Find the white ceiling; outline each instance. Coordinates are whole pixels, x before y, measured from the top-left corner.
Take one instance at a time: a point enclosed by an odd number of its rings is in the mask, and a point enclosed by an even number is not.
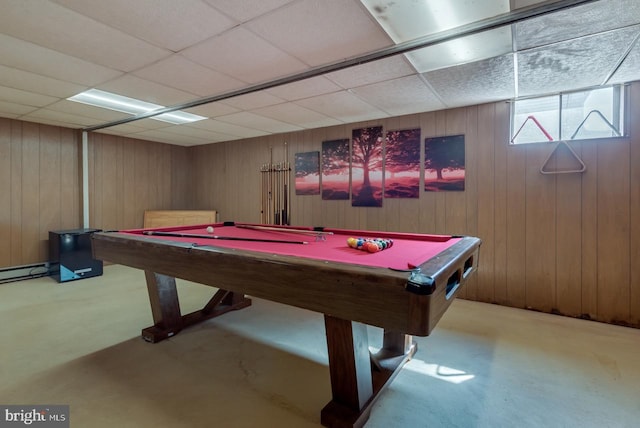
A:
[[[113,126],[96,131],[155,141],[189,146],[341,124],[614,83],[640,80],[640,0],[599,0],[480,33],[342,69],[320,74],[313,71],[420,38],[504,14],[513,14],[541,1],[534,0],[277,0],[3,0],[0,4],[0,116],[79,129],[97,127],[131,116],[65,100],[91,87],[170,107],[219,96],[225,99],[184,110],[210,118],[187,125],[173,125],[147,118]],[[233,97],[223,96],[284,78],[287,83]],[[288,78],[311,72],[313,77],[297,81]],[[399,26],[388,25],[393,18],[403,23]]]

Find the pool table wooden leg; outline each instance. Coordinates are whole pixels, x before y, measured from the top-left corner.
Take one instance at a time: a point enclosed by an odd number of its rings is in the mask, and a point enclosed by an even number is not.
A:
[[[334,428],[341,427],[362,427],[369,417],[372,407],[380,393],[387,386],[416,351],[416,346],[412,341],[410,336],[398,332],[384,331],[383,346],[377,354],[371,354],[368,347],[368,338],[366,325],[356,322],[325,315],[325,320],[332,391],[332,399],[321,411],[321,425]]]
[[[175,335],[182,329],[233,310],[241,309],[251,305],[251,300],[241,294],[219,289],[206,305],[200,310],[185,315],[181,314],[177,291],[175,278],[150,271],[145,271],[154,325],[142,330],[142,337],[147,341],[155,343]]]

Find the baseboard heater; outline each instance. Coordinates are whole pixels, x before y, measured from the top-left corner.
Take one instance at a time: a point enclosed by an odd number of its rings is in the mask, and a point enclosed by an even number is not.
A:
[[[4,283],[17,281],[36,278],[50,275],[50,264],[46,262],[36,264],[3,268],[0,269],[0,284]]]

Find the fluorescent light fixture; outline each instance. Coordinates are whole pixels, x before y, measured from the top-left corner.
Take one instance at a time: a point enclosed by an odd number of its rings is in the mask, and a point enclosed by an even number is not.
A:
[[[494,0],[490,2],[483,2],[463,0],[423,0],[387,2],[381,6],[380,0],[360,0],[379,24],[389,35],[395,43],[403,42],[450,29],[508,12],[510,8],[510,0]]]
[[[421,73],[500,56],[512,52],[512,46],[511,27],[507,26],[468,36],[409,52],[405,54],[417,71]]]
[[[145,113],[164,108],[163,106],[119,95],[96,89],[91,89],[66,99],[72,101],[135,115]],[[183,124],[208,119],[205,117],[185,112],[179,110],[174,112],[165,113],[155,116],[149,118],[174,124]]]
[[[387,2],[381,7],[379,0],[360,0],[389,36],[396,44],[444,31],[504,13],[509,12],[509,0],[495,0],[491,2],[483,2],[459,0],[423,0]],[[511,26],[488,31],[452,40],[404,54],[414,68],[420,73],[480,60],[508,53],[512,51]]]

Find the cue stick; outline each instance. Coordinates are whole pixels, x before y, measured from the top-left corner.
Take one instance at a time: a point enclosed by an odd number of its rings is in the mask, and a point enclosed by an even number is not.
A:
[[[149,236],[164,236],[173,237],[196,238],[239,241],[260,242],[280,243],[295,244],[308,244],[308,242],[304,241],[275,240],[275,239],[248,238],[236,237],[229,237],[213,235],[190,234],[171,232],[146,231],[142,233]]]
[[[264,182],[263,193],[264,203],[263,208],[264,212],[263,216],[264,218],[264,222],[267,222],[268,202],[268,193],[269,195],[268,186],[268,164],[264,163],[266,164],[263,164],[263,170]]]
[[[288,145],[287,148],[287,190],[288,200],[289,202],[287,206],[287,225],[291,224],[291,188],[291,173],[292,171],[290,157],[290,149]]]
[[[283,166],[283,184],[284,182],[283,189],[283,204],[281,218],[282,216],[282,224],[287,226],[288,222],[287,208],[288,204],[288,194],[287,196],[288,189],[287,176],[288,152],[288,146],[286,142],[284,143],[285,149],[285,160]]]
[[[282,225],[283,221],[281,213],[282,203],[282,195],[283,197],[282,188],[283,183],[282,168],[282,164],[283,163],[279,162],[278,166],[279,174],[278,172],[279,180],[278,192],[279,196],[279,202],[277,211],[279,220],[277,224]]]
[[[274,186],[275,180],[274,172],[273,155],[273,150],[271,147],[271,159],[269,167],[270,173],[270,185],[269,190],[270,194],[269,215],[268,223],[272,224],[273,220],[273,206],[275,202]]]
[[[274,208],[273,206],[274,212],[274,224],[279,224],[278,206],[279,204],[279,177],[278,164],[274,164],[275,185],[274,188],[275,195]]]
[[[280,217],[280,222],[279,220],[278,224],[283,225],[284,223],[284,219],[282,216],[282,208],[284,205],[284,193],[282,190],[282,185],[284,184],[284,180],[282,178],[282,174],[284,171],[284,162],[280,162],[280,205],[278,208],[278,217]]]
[[[263,213],[263,223],[267,222],[268,202],[268,194],[269,196],[268,187],[268,164],[264,162],[263,167],[263,207],[262,205]]]
[[[260,211],[261,209],[261,221],[263,224],[264,220],[264,192],[265,188],[264,181],[264,163],[260,169],[261,191]]]
[[[276,198],[277,203],[275,207],[275,224],[280,225],[281,223],[280,209],[281,203],[281,164],[279,161],[276,166],[276,171],[277,183],[276,188],[277,200]]]
[[[268,192],[267,217],[267,223],[271,223],[271,207],[272,197],[273,175],[272,171],[273,153],[273,149],[274,148],[270,147],[270,160],[268,166]]]
[[[285,177],[284,191],[283,202],[282,217],[283,221],[282,224],[284,225],[288,225],[287,210],[288,203],[287,198],[287,190],[288,186],[286,183],[286,179]]]
[[[264,163],[264,169],[263,173],[264,177],[264,186],[263,191],[264,203],[263,207],[264,213],[264,219],[265,223],[267,221],[268,203],[269,194],[268,185],[269,187],[268,178],[268,164]]]
[[[292,233],[312,235],[333,235],[333,232],[316,231],[310,230],[306,230],[290,228],[281,228],[265,226],[253,225],[248,225],[236,224],[235,226],[239,228],[243,228],[256,230],[275,231],[279,232]]]
[[[270,219],[270,215],[269,214],[270,210],[271,196],[271,188],[270,190],[271,182],[271,178],[270,165],[271,164],[267,163],[265,172],[266,176],[266,186],[265,190],[267,197],[266,196],[265,213],[265,223],[269,223]]]
[[[291,183],[291,179],[292,173],[291,163],[290,160],[287,164],[287,190],[288,200],[289,202],[287,206],[287,224],[290,225],[291,223],[291,188],[292,190]]]

